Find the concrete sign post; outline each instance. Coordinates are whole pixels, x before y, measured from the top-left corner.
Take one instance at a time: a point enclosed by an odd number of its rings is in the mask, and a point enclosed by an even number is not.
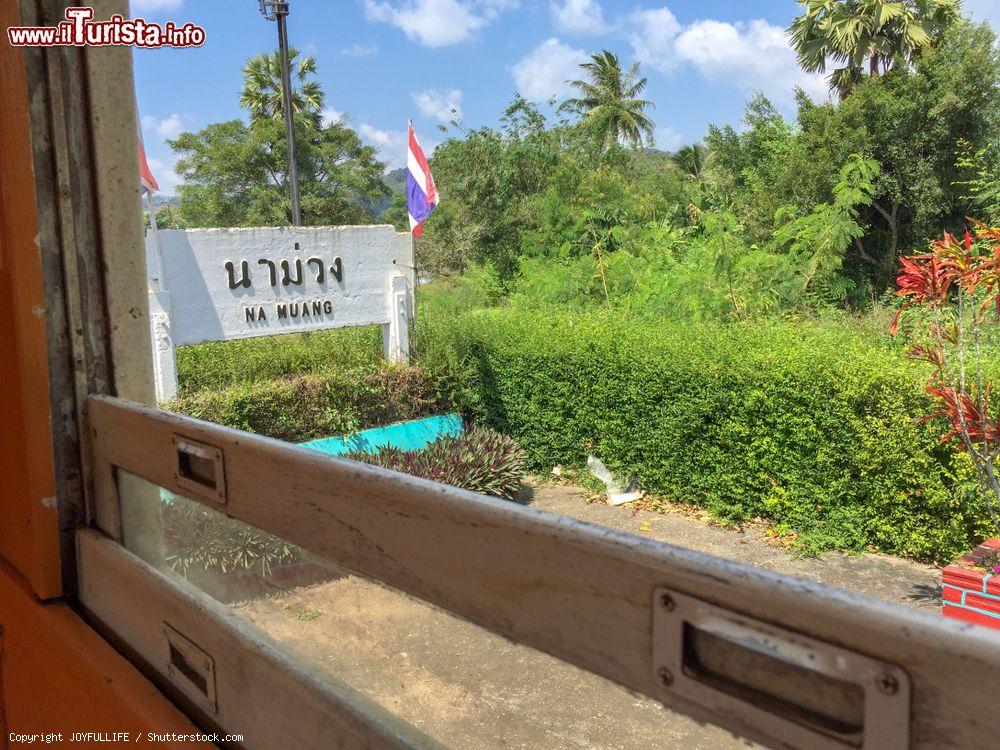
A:
[[[159,261],[151,233],[147,234],[147,266],[150,270],[150,317],[158,400],[170,400],[178,395],[174,347],[198,343],[375,324],[382,325],[385,358],[398,363],[408,361],[408,322],[413,319],[414,265],[411,236],[387,226],[347,226],[172,230],[159,230]]]

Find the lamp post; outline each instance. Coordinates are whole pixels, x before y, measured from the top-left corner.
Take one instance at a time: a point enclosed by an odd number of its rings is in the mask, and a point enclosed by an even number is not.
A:
[[[286,23],[289,7],[287,0],[260,0],[260,11],[267,20],[277,21],[283,102],[283,111],[285,123],[288,160],[288,172],[291,202],[292,226],[302,225],[299,195],[299,184],[297,171],[294,124],[292,105],[291,82]]]

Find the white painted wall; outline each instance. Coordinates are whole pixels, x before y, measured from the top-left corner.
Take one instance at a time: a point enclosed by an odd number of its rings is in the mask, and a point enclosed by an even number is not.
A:
[[[406,361],[409,352],[406,324],[413,316],[414,261],[410,234],[397,232],[390,226],[345,226],[167,230],[159,230],[159,262],[152,232],[147,233],[147,263],[151,290],[150,306],[159,399],[164,400],[176,397],[175,346],[214,341],[375,324],[384,326],[385,357],[397,362]],[[333,271],[340,269],[340,281]]]

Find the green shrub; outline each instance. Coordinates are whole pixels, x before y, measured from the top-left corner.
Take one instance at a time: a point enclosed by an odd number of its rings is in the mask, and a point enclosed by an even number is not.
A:
[[[294,376],[198,391],[168,406],[175,411],[212,422],[293,442],[298,442],[351,432],[374,426],[432,415],[449,410],[450,404],[438,397],[434,384],[415,367],[396,367],[383,364],[373,369]]]
[[[376,453],[356,452],[349,454],[350,458],[434,481],[509,500],[516,496],[527,467],[527,457],[522,447],[511,438],[487,428],[474,427],[461,436],[440,438],[430,443],[425,450],[405,451],[385,446]]]
[[[379,326],[349,328],[201,344],[177,348],[177,365],[179,389],[181,398],[205,389],[258,383],[292,375],[318,374],[362,368],[376,371],[383,356],[381,330]]]
[[[289,563],[302,558],[307,554],[302,549],[279,538],[183,498],[175,497],[172,501],[163,504],[162,517],[166,562],[170,569],[186,578],[253,570],[264,576],[270,576],[273,566]]]
[[[926,374],[885,337],[862,336],[847,326],[805,323],[711,326],[625,321],[608,315],[568,316],[496,308],[441,321],[423,330],[426,364],[450,381],[467,415],[520,441],[535,469],[546,470],[556,464],[581,465],[590,451],[600,456],[617,475],[636,475],[644,489],[662,497],[701,504],[722,520],[735,523],[755,518],[771,518],[783,531],[798,534],[801,551],[872,549],[922,559],[945,561],[967,548],[987,530],[985,510],[964,502],[973,476],[966,459],[951,446],[940,446],[938,427],[914,423],[931,409],[922,387]]]

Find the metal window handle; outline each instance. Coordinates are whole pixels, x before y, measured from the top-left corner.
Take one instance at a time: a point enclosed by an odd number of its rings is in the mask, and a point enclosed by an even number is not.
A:
[[[185,492],[221,505],[225,504],[227,500],[224,455],[221,449],[192,440],[179,435],[173,435],[171,441],[175,451],[175,481]]]
[[[166,672],[176,686],[190,699],[213,714],[217,712],[216,680],[214,658],[168,623],[164,622],[163,627]]]
[[[909,747],[910,679],[902,669],[858,653],[748,617],[668,589],[656,589],[653,604],[653,672],[662,690],[743,722],[785,746],[822,749],[901,750]]]

